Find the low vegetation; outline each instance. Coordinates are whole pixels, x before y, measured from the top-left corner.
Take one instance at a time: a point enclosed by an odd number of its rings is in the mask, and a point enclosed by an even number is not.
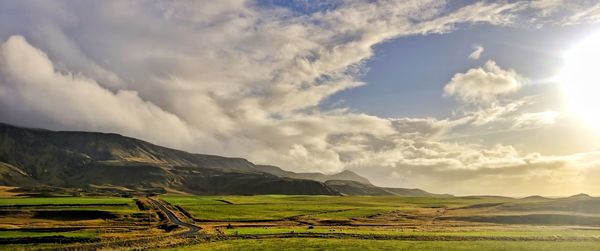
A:
[[[487,203],[491,201],[510,201],[506,198],[483,198],[477,199],[421,197],[377,196],[294,196],[272,195],[261,195],[257,196],[162,196],[162,198],[172,204],[181,206],[189,212],[199,221],[265,221],[282,220],[294,217],[307,217],[326,220],[331,219],[346,219],[358,217],[367,217],[394,211],[413,212],[421,210],[430,211],[435,211],[441,208],[466,206],[476,203]]]
[[[336,250],[360,249],[429,250],[533,250],[577,250],[600,249],[600,229],[600,199],[583,196],[557,199],[537,198],[518,199],[502,197],[410,197],[388,196],[313,196],[271,195],[249,196],[186,196],[165,195],[152,199],[144,197],[130,198],[108,197],[72,197],[20,198],[14,197],[0,198],[0,249],[54,248],[63,247],[90,249],[105,247],[112,249],[155,248],[173,250],[237,250],[294,249],[298,248]],[[196,232],[172,220],[167,213],[184,222],[194,224],[200,231]],[[156,202],[162,200],[168,211],[158,210]]]
[[[285,239],[262,239],[240,240],[231,240],[205,243],[196,245],[169,249],[165,250],[266,250],[294,250],[298,249],[311,250],[449,250],[453,251],[472,250],[521,250],[525,251],[534,250],[545,250],[549,251],[560,250],[596,250],[600,248],[600,243],[591,241],[581,242],[553,242],[531,241],[526,242],[518,241],[409,241],[387,240],[347,239],[287,238]]]

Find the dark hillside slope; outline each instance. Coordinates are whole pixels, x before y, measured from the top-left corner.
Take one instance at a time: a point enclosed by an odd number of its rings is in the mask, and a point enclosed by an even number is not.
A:
[[[315,172],[311,173],[297,173],[289,171],[284,170],[276,166],[266,165],[255,165],[260,170],[280,177],[284,177],[300,179],[305,179],[318,181],[323,182],[330,180],[343,180],[354,181],[366,184],[371,184],[369,180],[351,171],[347,170],[335,174],[329,175],[324,174]]]
[[[90,185],[117,186],[132,188],[153,188],[157,187],[170,188],[197,194],[263,194],[270,193],[293,194],[338,194],[320,182],[279,177],[259,170],[249,161],[239,158],[229,158],[211,155],[193,154],[151,144],[147,142],[115,134],[88,132],[60,132],[45,130],[23,128],[0,123],[0,185],[23,186],[45,185],[60,187],[85,187]]]
[[[383,188],[372,185],[367,179],[349,171],[331,175],[319,173],[295,173],[273,166],[256,165],[242,158],[231,158],[212,155],[195,154],[159,146],[140,140],[110,133],[84,132],[66,132],[24,128],[0,123],[0,185],[28,188],[32,191],[50,191],[54,188],[97,189],[101,188],[105,191],[158,191],[173,190],[195,194],[263,194],[354,195],[429,196],[433,195],[418,189],[390,188]]]
[[[420,189],[394,188],[378,187],[370,184],[366,184],[354,181],[342,180],[330,180],[325,182],[325,184],[342,194],[349,195],[356,195],[379,196],[397,196],[420,197],[446,197],[452,195],[446,194],[436,194],[430,193]]]

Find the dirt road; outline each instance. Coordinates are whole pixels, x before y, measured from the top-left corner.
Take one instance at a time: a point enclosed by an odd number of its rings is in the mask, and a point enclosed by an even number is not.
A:
[[[153,236],[115,241],[84,244],[68,245],[62,247],[49,249],[43,248],[35,250],[87,250],[110,249],[134,249],[142,247],[148,248],[150,243],[157,243],[164,239],[176,237],[174,238],[181,238],[179,239],[196,236],[199,236],[201,228],[189,223],[184,222],[180,219],[169,209],[169,205],[164,201],[152,198],[148,198],[149,203],[157,210],[161,212],[166,216],[168,221],[173,224],[188,229],[187,231],[174,234],[167,234],[160,236]]]
[[[188,231],[178,234],[180,236],[185,237],[193,235],[200,231],[200,228],[192,224],[187,223],[182,221],[170,210],[166,204],[166,202],[156,199],[152,198],[148,198],[148,201],[155,207],[165,214],[168,219],[171,223],[179,226],[188,229]]]

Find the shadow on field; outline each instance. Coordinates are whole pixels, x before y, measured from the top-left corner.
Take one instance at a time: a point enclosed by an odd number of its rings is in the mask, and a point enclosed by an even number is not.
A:
[[[587,216],[552,214],[529,214],[527,215],[503,215],[481,216],[459,216],[441,217],[438,219],[445,220],[467,221],[474,222],[483,222],[505,224],[529,224],[552,225],[577,225],[596,226],[600,225],[600,217]]]
[[[87,237],[66,237],[59,235],[55,236],[33,237],[8,238],[0,238],[0,244],[23,244],[46,243],[58,243],[65,244],[69,243],[90,242],[95,242],[100,240],[99,238]]]
[[[119,217],[117,215],[110,212],[98,210],[42,210],[38,211],[32,211],[33,215],[32,218],[41,219],[55,220],[66,221],[91,220],[98,219],[114,219]]]

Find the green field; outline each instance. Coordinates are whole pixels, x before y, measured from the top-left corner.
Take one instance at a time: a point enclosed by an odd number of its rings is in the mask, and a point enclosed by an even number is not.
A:
[[[528,242],[516,241],[408,241],[386,240],[339,239],[323,239],[301,238],[289,238],[285,239],[234,240],[205,243],[197,245],[168,249],[164,250],[272,250],[381,250],[490,250],[521,250],[525,251],[534,250],[600,250],[600,242],[594,242],[590,241],[582,242],[567,242],[535,241]]]
[[[157,198],[164,200],[177,216],[199,227],[206,240],[169,237],[171,232],[159,227],[172,224],[150,204],[143,204],[152,209],[140,211],[133,198],[96,197],[10,198],[0,199],[0,244],[0,249],[12,249],[41,247],[54,248],[65,244],[77,246],[92,242],[111,242],[129,238],[144,238],[136,244],[145,247],[175,247],[167,250],[337,250],[483,250],[600,250],[600,202],[599,198],[575,198],[547,199],[543,198],[519,199],[500,197],[425,197],[341,196],[297,196],[271,195],[249,196],[184,196],[164,195]],[[138,198],[138,202],[149,203],[147,198]],[[154,239],[162,236],[168,239]]]
[[[97,232],[93,231],[87,231],[65,232],[41,232],[19,231],[0,231],[0,239],[10,238],[14,238],[37,237],[60,236],[71,238],[74,237],[78,237],[91,238],[97,236]]]
[[[0,198],[0,206],[13,206],[18,205],[22,206],[33,205],[31,206],[40,205],[63,205],[67,204],[72,205],[78,205],[101,204],[128,204],[133,205],[133,200],[130,198],[106,197],[38,197],[40,198],[32,197],[27,197],[23,198]]]
[[[453,230],[449,229],[444,231],[437,230],[431,231],[418,231],[412,230],[371,228],[367,227],[341,228],[323,227],[318,226],[311,229],[304,227],[243,227],[223,230],[226,235],[266,235],[294,233],[300,234],[307,233],[316,233],[329,234],[333,233],[342,234],[362,235],[407,236],[428,236],[471,237],[551,237],[555,238],[564,237],[587,237],[600,239],[600,229],[596,230],[574,230],[572,229],[568,231],[551,229],[533,229],[523,230],[516,229],[478,230],[462,231],[457,229]]]
[[[14,197],[12,198],[0,198],[0,244],[0,249],[26,249],[34,247],[54,247],[63,243],[86,243],[100,241],[105,234],[126,233],[133,229],[139,229],[140,213],[132,198],[102,197],[28,197],[20,198]]]
[[[397,197],[365,196],[296,196],[264,195],[260,196],[161,196],[164,200],[183,208],[209,229],[215,228],[216,232],[234,239],[186,247],[179,250],[292,250],[297,248],[312,250],[386,250],[570,250],[600,250],[600,226],[588,219],[600,219],[595,213],[600,206],[600,200],[571,198],[557,199],[517,199],[501,197]],[[581,221],[582,228],[564,218]],[[501,221],[510,218],[510,222]]]
[[[4,198],[0,199],[0,212],[5,211],[23,210],[28,211],[53,211],[58,213],[59,215],[62,210],[68,217],[68,212],[85,211],[106,212],[117,215],[130,215],[139,211],[131,198],[103,197],[55,197],[53,198]]]
[[[343,219],[373,215],[397,210],[410,213],[423,209],[430,209],[466,206],[481,203],[496,203],[508,201],[503,198],[491,198],[471,199],[449,198],[389,197],[353,196],[349,197],[333,196],[294,196],[272,195],[260,195],[258,196],[162,196],[162,198],[172,204],[182,206],[197,219],[206,220],[235,221],[244,221],[279,220],[296,216],[307,216],[324,219]]]

